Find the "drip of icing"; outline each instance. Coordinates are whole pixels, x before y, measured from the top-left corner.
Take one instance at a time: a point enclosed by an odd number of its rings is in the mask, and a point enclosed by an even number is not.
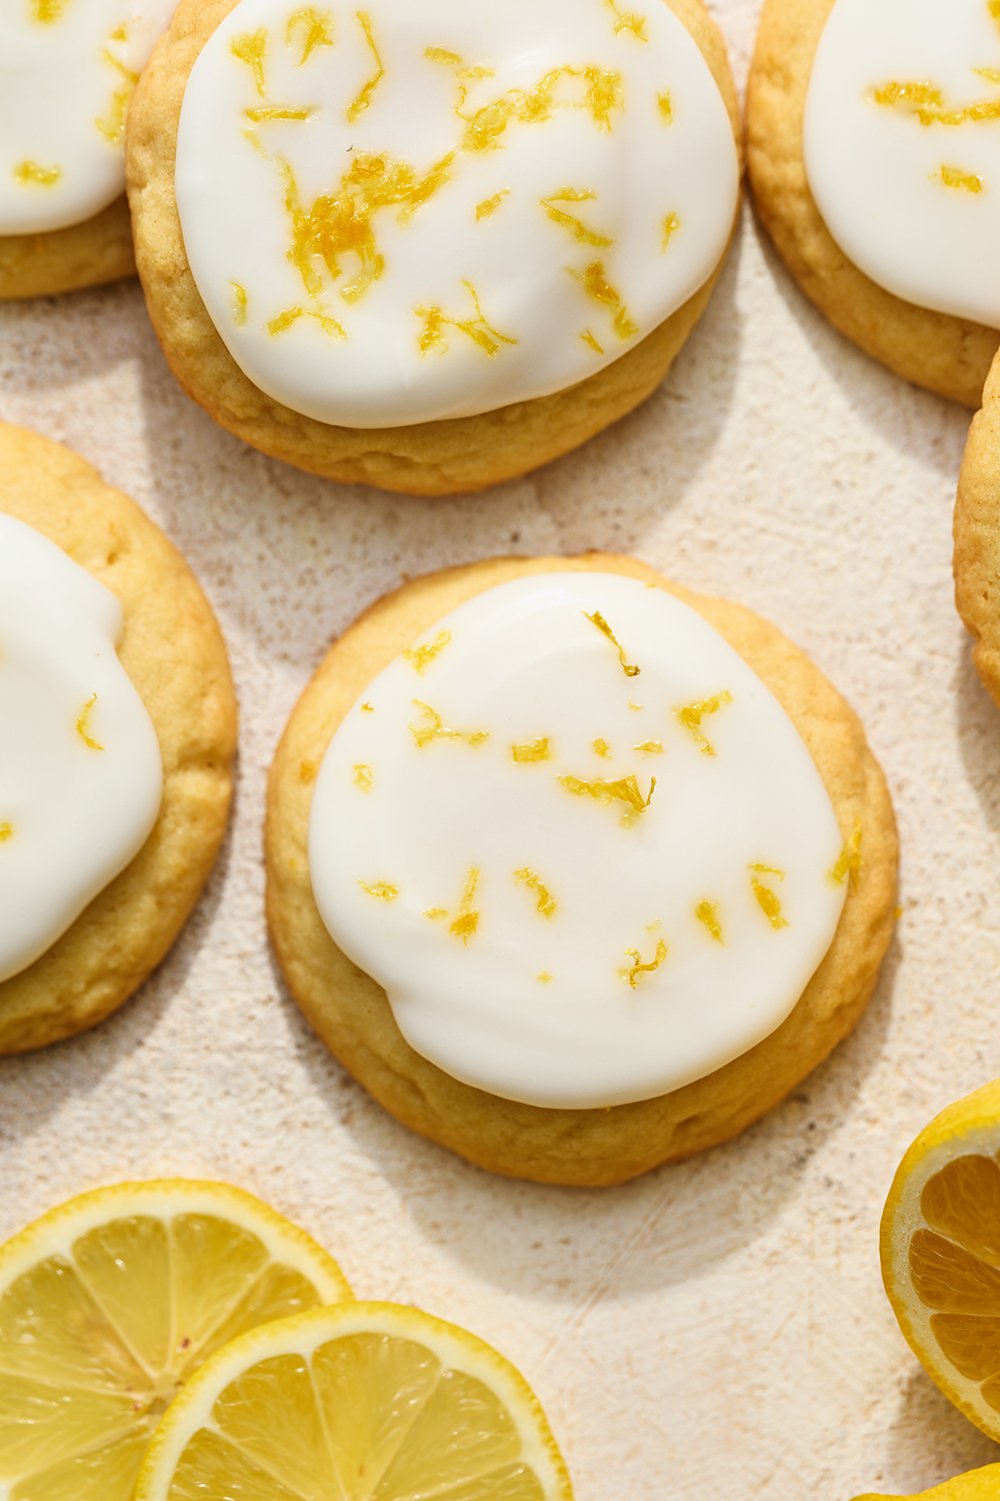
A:
[[[122,608],[112,593],[40,533],[16,519],[0,513],[0,782],[0,827],[11,831],[0,843],[0,982],[24,970],[45,952],[140,850],[155,823],[162,794],[162,767],[157,739],[148,715],[115,652],[123,630]]]
[[[850,883],[836,878],[846,849],[827,794],[801,738],[779,705],[743,660],[700,616],[665,592],[621,576],[564,572],[510,582],[476,597],[427,629],[415,645],[449,637],[427,674],[435,695],[428,727],[458,725],[460,732],[414,739],[413,660],[404,652],[370,684],[333,736],[316,779],[309,829],[310,876],[322,919],[344,952],[384,987],[404,1036],[415,1049],[455,1077],[503,1097],[548,1107],[600,1107],[668,1092],[725,1064],[771,1033],[790,1012],[830,945]],[[724,709],[711,717],[712,756],[677,716],[676,705],[704,706],[725,692]],[[658,754],[655,794],[630,698],[636,680],[643,685],[643,730],[655,731]],[[594,617],[598,614],[642,669],[639,679],[626,677],[615,645]],[[353,783],[357,764],[371,766],[375,780],[364,797]],[[399,893],[389,904],[366,893],[380,881]],[[594,741],[604,741],[612,759],[594,762]]]
[[[883,288],[916,305],[1000,328],[1000,17],[990,0],[836,0],[820,41],[809,86],[804,125],[804,153],[810,189],[832,236],[851,261]]]
[[[123,143],[126,111],[136,79],[173,10],[176,0],[18,0],[0,7],[0,235],[47,232],[82,222],[96,215],[123,192],[125,183]]]
[[[738,159],[725,103],[692,36],[663,0],[635,10],[600,0],[506,0],[501,13],[460,0],[372,0],[363,8],[330,6],[324,41],[304,51],[317,23],[290,0],[240,0],[205,45],[189,77],[178,133],[176,194],[189,263],[210,317],[237,363],[260,389],[295,410],[322,421],[370,428],[469,415],[566,388],[621,356],[699,290],[725,252],[738,199]],[[233,285],[248,297],[234,316]]]

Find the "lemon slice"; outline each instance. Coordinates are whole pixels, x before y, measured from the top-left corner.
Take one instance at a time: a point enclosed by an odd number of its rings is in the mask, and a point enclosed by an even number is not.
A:
[[[0,1498],[4,1501],[130,1501],[140,1463],[165,1407],[199,1364],[221,1344],[266,1321],[351,1295],[337,1264],[303,1232],[250,1195],[221,1184],[173,1181],[124,1184],[88,1193],[46,1214],[0,1249]]]
[[[1000,1464],[995,1464],[972,1471],[966,1472],[946,1481],[931,1489],[913,1497],[896,1497],[871,1494],[856,1498],[856,1501],[995,1501],[1000,1491]]]
[[[513,1366],[475,1336],[411,1308],[385,1303],[364,1303],[319,1310],[254,1331],[215,1355],[187,1385],[162,1422],[139,1478],[135,1501],[401,1501],[573,1501],[567,1473],[538,1401]]]
[[[898,1168],[884,1211],[881,1232],[881,1261],[886,1290],[904,1334],[923,1365],[948,1398],[989,1436],[1000,1441],[1000,1080],[947,1108],[920,1134]]]

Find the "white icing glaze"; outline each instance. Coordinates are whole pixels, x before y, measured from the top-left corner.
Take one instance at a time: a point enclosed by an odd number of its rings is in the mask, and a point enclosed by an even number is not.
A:
[[[496,1095],[549,1107],[598,1107],[660,1095],[717,1069],[771,1033],[790,1012],[832,942],[846,888],[831,876],[843,846],[829,798],[803,742],[777,701],[723,638],[692,610],[664,591],[621,576],[561,572],[501,585],[469,601],[428,632],[419,644],[441,647],[430,660],[400,656],[373,682],[336,731],[316,779],[309,829],[310,877],[322,919],[342,950],[385,988],[401,1031],[415,1049],[455,1077]],[[574,794],[559,777],[616,779],[634,775],[641,799],[658,778],[649,806],[625,827],[630,804]],[[434,723],[418,701],[440,714],[445,727],[490,737],[481,743],[436,738],[419,747],[410,727]],[[515,762],[511,748],[548,736],[551,759]],[[729,693],[702,717],[701,737],[675,711]],[[633,949],[648,963],[662,940],[669,948],[658,968],[627,977]],[[463,894],[475,869],[476,931],[463,933]],[[615,634],[637,676],[626,676],[615,645],[586,617],[597,611]],[[755,880],[776,899],[774,927],[752,887]],[[398,892],[390,901],[377,894],[382,885]],[[634,748],[660,741],[660,753]]]
[[[881,286],[911,303],[1000,328],[1000,12],[990,0],[836,0],[821,38],[809,86],[804,131],[804,152],[810,188],[831,234],[851,261]],[[890,85],[918,85],[934,93],[909,92],[891,103]]]
[[[144,706],[115,654],[123,629],[122,609],[114,595],[52,542],[25,524],[0,512],[0,834],[0,982],[22,971],[49,949],[89,903],[138,854],[156,820],[162,793],[162,767],[156,735]]]
[[[208,312],[236,362],[261,390],[303,414],[331,423],[372,427],[470,415],[569,387],[619,357],[698,291],[724,255],[738,200],[738,159],[725,104],[696,43],[663,0],[640,0],[632,10],[614,0],[508,0],[494,9],[460,0],[370,0],[365,10],[342,4],[319,6],[328,23],[316,33],[294,0],[241,0],[203,48],[187,84],[178,137],[176,195],[190,267]],[[338,195],[360,203],[359,181],[375,158],[402,165],[429,188],[425,202],[376,207],[366,218],[382,273],[355,297],[362,256],[347,248],[328,258],[307,251],[298,267],[289,256],[294,224],[285,197],[296,195],[308,214]],[[366,231],[328,213],[324,233],[343,248]],[[596,70],[618,78],[607,99],[588,104]],[[553,103],[538,122],[524,121],[541,86]],[[303,111],[308,118],[254,120],[248,111]],[[267,36],[259,70],[249,49],[259,30]],[[468,149],[489,136],[489,123],[497,126],[493,149]],[[493,74],[470,78],[458,60]]]
[[[134,83],[175,6],[176,0],[5,0],[0,9],[0,234],[33,233],[54,230],[88,220],[108,205],[124,191],[124,118]]]

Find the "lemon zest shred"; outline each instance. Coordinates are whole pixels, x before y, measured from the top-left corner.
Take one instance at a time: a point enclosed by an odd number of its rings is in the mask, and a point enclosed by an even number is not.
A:
[[[241,34],[233,38],[230,44],[230,53],[251,71],[258,95],[262,98],[266,98],[265,66],[268,40],[267,28],[261,27],[255,31]]]
[[[237,327],[245,326],[247,322],[248,310],[248,295],[245,286],[232,280],[230,285],[233,292],[234,304],[234,321]]]
[[[603,356],[605,352],[591,330],[587,329],[579,336],[581,340],[599,356]]]
[[[278,121],[305,122],[314,117],[315,109],[311,106],[290,106],[264,105],[244,109],[244,117],[252,124],[257,124]]]
[[[423,675],[427,668],[450,643],[452,639],[451,631],[440,631],[433,642],[404,650],[402,655],[414,668],[419,675]]]
[[[359,879],[358,884],[361,889],[371,896],[388,903],[397,899],[399,895],[399,888],[391,883],[380,881],[369,884]]]
[[[0,844],[8,841],[14,836],[14,825],[8,821],[0,821]]]
[[[453,111],[466,127],[461,143],[462,151],[484,153],[501,148],[507,128],[514,123],[533,125],[548,122],[556,110],[574,108],[587,110],[599,129],[610,131],[613,127],[612,113],[624,107],[622,76],[617,72],[590,65],[582,67],[565,66],[549,69],[530,90],[513,89],[481,106],[471,113],[466,112],[470,82],[492,76],[492,70],[468,67],[454,54],[447,54],[441,49],[428,49],[427,54],[454,67],[459,84],[458,99]],[[582,84],[582,98],[557,97],[563,80]]]
[[[296,65],[301,67],[318,47],[328,47],[333,45],[333,21],[330,11],[319,11],[313,7],[305,7],[292,13],[286,25],[286,42],[289,47],[293,47],[297,33],[302,33],[302,53]]]
[[[549,971],[545,970],[538,973],[536,978],[539,983],[546,984],[551,983],[553,979],[553,974]]]
[[[610,759],[612,755],[611,747],[607,741],[603,738],[599,737],[592,742],[592,748],[595,754],[604,759]]]
[[[609,308],[613,316],[613,327],[616,334],[625,342],[638,334],[638,326],[631,317],[621,295],[607,279],[605,267],[602,261],[591,262],[582,272],[572,267],[566,268],[572,276],[581,283],[587,296],[601,305]]]
[[[371,713],[375,712],[373,704],[366,701],[361,704],[360,708],[362,712]]]
[[[518,764],[532,763],[550,760],[552,755],[549,736],[538,737],[531,741],[512,745],[511,750],[513,761]]]
[[[952,190],[963,191],[976,195],[982,194],[985,190],[985,180],[980,176],[943,163],[938,173],[933,175],[938,177],[944,186]]]
[[[656,778],[652,776],[647,796],[643,798],[635,774],[630,774],[624,778],[586,780],[569,774],[559,776],[558,781],[571,794],[592,799],[605,806],[611,806],[616,800],[626,803],[626,811],[621,820],[622,826],[631,826],[649,806],[656,786]]]
[[[343,339],[347,337],[346,331],[337,319],[319,309],[295,306],[284,310],[268,322],[267,327],[270,336],[276,336],[286,330],[301,318],[305,317],[316,321],[330,337]]]
[[[448,916],[448,910],[440,907],[433,907],[425,910],[423,915],[430,920],[438,920]]]
[[[637,989],[640,975],[654,972],[659,968],[666,958],[668,953],[668,946],[662,937],[657,943],[653,958],[647,962],[643,962],[640,951],[636,949],[626,951],[626,956],[633,961],[629,968],[619,970],[619,977],[627,980],[633,990]]]
[[[460,939],[467,946],[470,937],[474,936],[478,928],[480,913],[474,904],[481,873],[480,868],[472,867],[468,871],[458,914],[449,926],[449,932]]]
[[[680,230],[681,222],[679,215],[672,210],[663,220],[662,229],[662,241],[661,250],[665,252],[669,246],[673,236]]]
[[[59,166],[45,167],[33,160],[27,159],[17,165],[13,170],[13,174],[16,180],[23,185],[52,186],[59,181],[62,175],[62,170]]]
[[[60,19],[69,0],[33,0],[33,9],[34,19],[43,24],[48,24]]]
[[[616,18],[615,36],[627,31],[632,34],[640,41],[648,43],[649,39],[646,30],[646,19],[631,12],[622,12],[616,0],[607,0],[607,4]]]
[[[701,728],[702,720],[717,713],[721,708],[733,701],[733,696],[729,690],[724,690],[704,700],[679,707],[675,711],[677,718],[681,725],[691,733],[703,754],[713,757],[718,753]]]
[[[612,644],[617,650],[620,664],[626,677],[633,678],[640,675],[641,669],[636,665],[629,663],[622,645],[605,618],[598,610],[591,613],[583,612],[585,616]]]
[[[366,794],[372,790],[374,783],[374,775],[372,767],[365,763],[356,763],[353,768],[353,784]]]
[[[849,878],[852,889],[856,886],[858,873],[862,865],[861,848],[863,831],[860,823],[855,826],[851,835],[845,842],[840,855],[828,873],[828,879],[836,884],[841,885]]]
[[[502,189],[491,197],[482,201],[476,205],[476,221],[478,222],[493,215],[510,193],[511,189]]]
[[[429,705],[419,700],[413,700],[414,705],[420,710],[426,722],[421,725],[409,725],[410,730],[418,747],[421,748],[437,739],[462,742],[473,747],[479,746],[489,738],[489,732],[481,730],[470,732],[459,731],[444,725],[441,714]]]
[[[537,894],[537,912],[546,918],[552,918],[558,909],[556,901],[537,873],[529,867],[525,867],[513,872],[514,880],[523,884]]]
[[[91,750],[102,751],[106,748],[96,740],[90,733],[89,724],[92,711],[97,702],[97,693],[93,692],[84,705],[76,721],[76,731],[83,743]]]
[[[695,916],[706,928],[714,941],[721,945],[724,945],[723,931],[718,916],[719,904],[706,899],[698,903],[695,909]]]
[[[99,132],[113,145],[120,145],[124,138],[127,109],[138,79],[138,73],[131,70],[105,47],[101,55],[103,61],[113,68],[123,80],[122,85],[112,93],[107,118],[95,118],[94,123]]]
[[[778,930],[788,927],[788,923],[783,914],[780,900],[774,891],[754,876],[751,877],[751,888],[759,906],[773,929]],[[767,867],[751,866],[751,870],[765,870]],[[773,872],[781,877],[783,873],[779,872]]]
[[[385,68],[374,37],[371,18],[368,12],[359,10],[356,14],[356,18],[364,34],[366,42],[375,62],[375,71],[363,86],[347,109],[346,116],[349,123],[355,123],[369,107],[374,93],[385,74]]]
[[[657,103],[660,116],[663,122],[668,125],[673,124],[674,120],[673,103],[670,91],[666,91],[657,96]]]
[[[474,304],[476,317],[464,320],[453,318],[446,314],[439,305],[415,308],[416,316],[424,319],[424,327],[418,341],[421,353],[426,354],[435,349],[447,354],[448,346],[445,329],[450,326],[470,338],[490,358],[495,358],[503,345],[515,345],[519,342],[517,338],[506,335],[490,325],[483,313],[478,293],[472,283],[463,279],[462,285],[468,290]]]
[[[610,248],[614,242],[610,237],[590,229],[580,218],[556,206],[561,203],[580,203],[596,200],[597,194],[593,191],[565,186],[546,198],[539,199],[539,203],[550,220],[571,232],[578,243],[585,244],[595,248]]]
[[[907,81],[891,80],[873,90],[872,97],[877,105],[904,113],[916,118],[923,128],[939,124],[948,127],[958,127],[968,123],[983,123],[1000,119],[1000,99],[977,100],[970,104],[956,107],[948,104],[943,91],[928,81]],[[974,70],[991,82],[997,82],[990,75],[992,70]]]
[[[662,754],[664,749],[662,741],[658,739],[653,739],[638,743],[633,746],[634,751],[646,754]]]

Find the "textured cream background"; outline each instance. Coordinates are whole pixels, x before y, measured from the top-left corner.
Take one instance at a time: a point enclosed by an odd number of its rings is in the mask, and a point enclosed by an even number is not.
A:
[[[186,552],[217,607],[231,647],[243,708],[240,787],[232,835],[206,898],[172,958],[123,1013],[95,1033],[37,1056],[0,1064],[0,1234],[82,1187],[130,1174],[191,1173],[228,1177],[264,1195],[315,1232],[339,1257],[359,1294],[409,1299],[472,1327],[512,1355],[538,1389],[571,1462],[580,1501],[668,1501],[712,1495],[732,1501],[839,1501],[865,1489],[917,1489],[1000,1454],[939,1396],[905,1348],[881,1290],[875,1245],[880,1206],[899,1155],[939,1107],[999,1072],[1000,721],[974,676],[951,599],[950,511],[968,416],[902,384],[855,352],[815,316],[764,248],[750,217],[705,321],[661,392],[636,416],[538,476],[471,501],[409,502],[323,484],[262,458],[218,429],[179,392],[161,361],[136,286],[0,310],[0,414],[71,443],[143,504]],[[859,1031],[786,1105],[737,1143],[614,1192],[555,1191],[492,1180],[399,1129],[330,1060],[287,999],[264,944],[260,843],[265,768],[291,704],[332,634],[402,575],[497,552],[591,548],[633,551],[699,590],[732,595],[766,614],[809,649],[861,712],[896,796],[903,840],[905,916],[879,992]],[[756,18],[757,0],[716,0],[742,76]]]

